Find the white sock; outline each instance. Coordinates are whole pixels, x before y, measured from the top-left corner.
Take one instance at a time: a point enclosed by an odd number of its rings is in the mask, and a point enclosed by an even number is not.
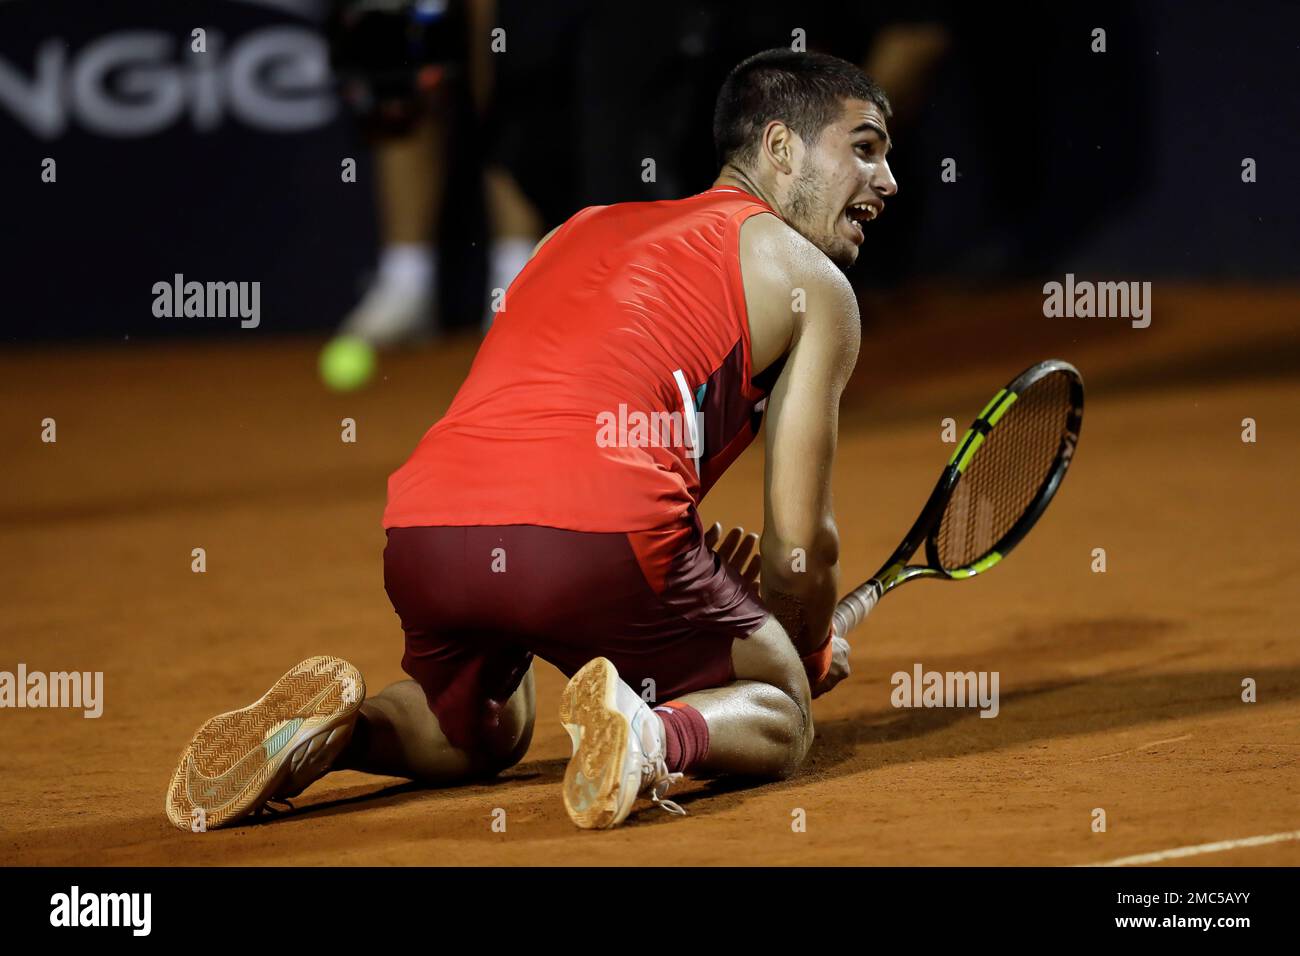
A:
[[[415,293],[426,294],[433,292],[436,281],[436,251],[432,245],[425,243],[395,243],[384,246],[380,256],[377,281],[382,285],[401,289]]]

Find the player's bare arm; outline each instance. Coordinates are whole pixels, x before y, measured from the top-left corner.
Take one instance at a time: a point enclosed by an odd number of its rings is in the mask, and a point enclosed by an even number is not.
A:
[[[741,257],[756,368],[783,352],[787,357],[768,404],[766,436],[765,516],[761,544],[761,580],[763,602],[775,613],[801,656],[809,655],[826,641],[838,592],[839,538],[832,507],[831,476],[836,444],[840,395],[856,362],[861,338],[857,299],[843,274],[812,244],[771,215],[752,219],[741,233]]]

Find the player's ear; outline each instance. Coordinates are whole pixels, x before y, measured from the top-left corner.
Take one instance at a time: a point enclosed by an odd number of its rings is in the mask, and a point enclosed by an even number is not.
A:
[[[778,171],[786,175],[791,175],[793,170],[797,137],[793,130],[780,120],[771,120],[764,129],[761,145],[761,152],[774,167]]]

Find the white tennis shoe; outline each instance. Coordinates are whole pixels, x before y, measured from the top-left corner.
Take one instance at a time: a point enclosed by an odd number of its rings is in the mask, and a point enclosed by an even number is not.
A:
[[[579,828],[598,829],[613,827],[627,818],[638,796],[645,795],[662,808],[679,816],[686,813],[678,804],[663,798],[670,786],[683,776],[667,772],[663,722],[621,678],[611,661],[600,656],[587,663],[570,679],[561,699],[560,718],[573,743],[573,753],[565,772],[563,787],[564,804],[569,816]]]
[[[329,770],[349,741],[366,691],[361,673],[346,661],[332,657],[314,657],[300,663],[276,682],[257,702],[243,709],[215,716],[203,725],[183,751],[168,789],[165,806],[168,817],[177,828],[199,831],[229,825],[256,813],[269,801],[282,801],[297,795]]]

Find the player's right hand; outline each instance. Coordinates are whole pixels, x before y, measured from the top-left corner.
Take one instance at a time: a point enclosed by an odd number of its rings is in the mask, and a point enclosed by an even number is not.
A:
[[[759,539],[756,533],[745,534],[743,528],[737,527],[728,532],[724,539],[722,535],[722,525],[716,521],[705,533],[704,540],[706,547],[716,551],[723,561],[733,569],[753,594],[757,594],[759,577],[761,569],[761,556],[758,552]]]

